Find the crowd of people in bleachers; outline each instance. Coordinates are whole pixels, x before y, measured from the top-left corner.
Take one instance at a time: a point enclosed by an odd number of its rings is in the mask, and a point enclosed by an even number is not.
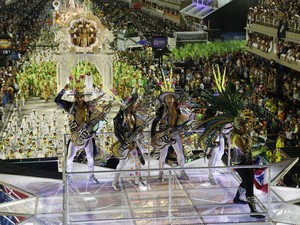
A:
[[[185,73],[182,68],[174,77],[174,82],[183,87],[194,104],[202,104],[201,100],[198,96],[202,89],[210,88],[214,88],[212,69],[214,65],[218,65],[222,68],[227,68],[227,82],[233,84],[233,90],[246,93],[253,103],[271,112],[272,118],[265,118],[264,126],[271,132],[284,132],[286,135],[286,145],[300,146],[299,130],[300,116],[299,98],[300,94],[300,84],[299,80],[295,79],[288,73],[282,73],[278,71],[273,61],[264,60],[257,56],[248,53],[238,52],[229,52],[228,54],[202,58],[194,60],[196,67],[191,68]],[[1,68],[1,87],[2,107],[6,107],[6,102],[12,100],[10,97],[12,93],[16,93],[18,88],[14,79],[20,68],[21,62],[26,62],[26,50],[30,51],[29,44],[35,41],[41,29],[45,27],[49,20],[46,13],[40,13],[42,10],[42,4],[37,4],[41,1],[34,1],[30,12],[24,16],[24,13],[13,13],[9,10],[7,15],[2,15],[1,20],[4,24],[1,28],[2,32],[11,33],[13,40],[13,46],[22,53],[22,59],[18,62],[8,64]],[[165,20],[146,14],[141,11],[128,8],[126,3],[122,1],[113,1],[108,4],[101,5],[98,3],[94,5],[95,11],[99,13],[101,20],[106,27],[116,33],[120,30],[130,27],[138,34],[171,34],[175,31],[181,31],[186,29],[172,22]],[[160,71],[156,60],[152,62],[140,62],[138,67],[142,67],[143,74],[148,80],[146,91],[149,93],[155,89],[156,82],[152,75]],[[23,0],[11,6],[13,10],[20,12],[23,7]],[[283,1],[274,1],[277,8]],[[201,114],[201,106],[194,112]],[[166,63],[163,67],[168,71],[170,69]],[[261,6],[266,7],[268,1],[265,1]],[[294,6],[295,1],[290,1]],[[26,45],[20,44],[26,42]]]
[[[132,8],[128,8],[128,3],[118,0],[120,1],[114,1],[107,4],[101,4],[98,2],[94,2],[94,6],[96,15],[98,15],[102,23],[111,30],[115,31],[115,34],[120,31],[126,30],[127,34],[131,34],[148,36],[159,35],[173,36],[173,32],[178,31],[186,31],[186,26],[178,24],[168,20],[154,16]]]
[[[178,20],[180,15],[179,10],[166,7],[166,6],[164,7],[155,3],[145,1],[142,3],[142,7],[144,7],[150,9],[155,10],[162,13],[164,15],[172,16],[177,18],[178,18]]]
[[[3,8],[4,13],[0,15],[0,35],[9,35],[12,39],[12,50],[15,50],[22,54],[26,52],[29,46],[29,44],[39,37],[42,27],[48,27],[50,15],[47,12],[51,3],[47,0],[34,0],[32,1],[17,1],[13,4],[10,4]]]
[[[300,5],[299,1],[295,0],[284,1],[280,0],[262,0],[260,4],[256,6],[250,8],[250,11],[248,17],[248,24],[253,22],[262,23],[268,26],[278,27],[280,25],[280,21],[284,21],[288,23],[288,28],[292,31],[296,32],[300,32],[300,28],[299,9]]]
[[[259,23],[277,28],[279,33],[279,29],[283,29],[288,31],[300,33],[300,15],[299,11],[300,9],[300,5],[299,1],[293,0],[289,1],[269,0],[262,0],[258,6],[251,7],[248,15],[248,26],[252,23]],[[276,52],[278,60],[282,54],[283,55],[282,59],[290,63],[295,63],[299,60],[300,56],[300,49],[299,44],[289,41],[279,39],[275,44],[273,40],[273,37],[253,32],[248,37],[248,46],[253,46],[264,52]]]
[[[276,58],[279,59],[295,64],[300,58],[300,44],[289,41],[280,40],[276,43],[274,43],[273,37],[263,34],[255,32],[253,32],[248,34],[247,46],[251,48],[256,48],[261,51],[267,53],[272,53],[276,54]],[[281,59],[281,55],[283,56]]]

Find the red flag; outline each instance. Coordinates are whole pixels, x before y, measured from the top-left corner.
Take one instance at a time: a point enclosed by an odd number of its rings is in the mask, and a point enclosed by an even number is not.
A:
[[[268,192],[268,186],[266,176],[266,169],[264,168],[260,168],[258,169],[254,169],[254,181],[255,187],[259,190],[260,190],[266,193]],[[254,162],[254,165],[263,165],[263,163],[260,157],[258,156]]]

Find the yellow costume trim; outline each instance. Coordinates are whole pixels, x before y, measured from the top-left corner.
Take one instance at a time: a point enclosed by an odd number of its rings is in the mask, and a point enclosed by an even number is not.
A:
[[[171,68],[170,73],[169,81],[167,81],[166,77],[162,69],[161,72],[163,79],[162,81],[160,80],[154,75],[154,77],[158,83],[161,83],[161,88],[162,92],[175,92],[173,83],[173,71]]]
[[[221,93],[225,91],[225,80],[226,70],[226,66],[223,72],[223,74],[221,78],[221,74],[219,66],[217,66],[217,70],[218,74],[216,74],[215,70],[213,67],[213,72],[216,85],[219,92]]]
[[[238,148],[235,143],[237,138],[241,136],[238,134],[234,134],[232,138],[232,146]]]

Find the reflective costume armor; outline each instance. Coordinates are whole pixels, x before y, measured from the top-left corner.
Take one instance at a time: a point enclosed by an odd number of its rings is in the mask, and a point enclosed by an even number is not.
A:
[[[58,105],[70,114],[72,115],[69,121],[69,125],[71,133],[71,135],[80,130],[80,125],[76,119],[76,114],[78,110],[76,102],[71,102],[63,100],[62,101],[62,97],[65,93],[64,89],[60,92],[59,92],[54,101],[55,101],[57,105]],[[84,148],[86,153],[88,168],[90,172],[94,171],[94,152],[96,149],[95,142],[94,138],[92,138],[87,141],[83,147]],[[67,171],[71,173],[73,166],[73,161],[76,154],[78,150],[82,148],[82,147],[78,146],[77,146],[71,139],[68,144],[67,167]],[[84,104],[85,123],[88,120],[91,113],[88,109],[88,105],[85,101]],[[90,181],[96,183],[98,183],[94,176],[94,174],[90,174]],[[72,176],[70,175],[68,177],[70,183],[72,180]]]
[[[120,110],[114,119],[114,127],[115,135],[122,145],[126,145],[131,144],[126,142],[127,137],[129,137],[137,128],[137,117],[135,113],[135,112],[130,113],[126,115],[126,113],[122,110]],[[128,156],[124,159],[121,159],[116,169],[118,170],[122,170],[126,165],[131,158],[132,157],[134,161],[135,165],[135,167],[137,170],[141,169],[141,164],[145,164],[141,151],[139,147],[138,137],[132,144],[134,144],[135,148],[129,151],[130,156]],[[118,185],[121,173],[116,173],[114,179],[113,184]],[[138,173],[135,181],[137,185],[141,181],[142,181],[141,175],[142,174]],[[130,123],[127,118],[130,118]]]
[[[174,112],[173,110],[173,115],[169,115],[167,108],[163,103],[157,111],[157,115],[152,124],[151,131],[151,138],[155,137],[155,134],[161,132],[162,135],[160,139],[162,143],[161,147],[153,146],[160,151],[159,164],[160,169],[164,168],[166,158],[170,146],[172,146],[176,154],[178,163],[181,168],[184,168],[184,156],[182,142],[178,132],[174,132],[171,134],[167,134],[166,132],[168,128],[176,128],[179,124],[179,119],[181,112],[179,107],[177,103],[174,103],[176,107]],[[159,181],[163,181],[163,173],[164,172],[160,171],[159,176]],[[183,178],[188,179],[188,177],[182,169],[181,174]],[[159,130],[160,131],[156,132],[156,128],[159,123]]]

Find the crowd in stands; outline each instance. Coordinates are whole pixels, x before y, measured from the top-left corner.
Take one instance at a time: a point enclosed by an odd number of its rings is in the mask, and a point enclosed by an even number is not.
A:
[[[299,130],[300,116],[300,81],[293,77],[288,73],[282,73],[278,71],[273,61],[265,60],[253,54],[240,52],[229,52],[226,54],[200,58],[194,61],[196,66],[190,69],[185,73],[181,68],[174,78],[174,82],[179,85],[183,86],[188,96],[194,104],[202,104],[198,97],[202,89],[210,88],[214,88],[212,67],[218,64],[222,70],[226,67],[227,73],[227,83],[233,84],[233,91],[243,92],[247,94],[250,103],[256,104],[270,112],[265,119],[264,126],[271,132],[283,132],[286,138],[285,145],[300,146]],[[175,31],[183,31],[186,27],[181,27],[173,22],[157,18],[141,11],[128,8],[126,3],[122,1],[112,1],[108,4],[99,5],[95,4],[94,8],[99,9],[98,13],[104,25],[116,33],[121,30],[130,26],[137,34],[171,34]],[[22,54],[22,61],[26,61],[26,50],[30,52],[29,44],[35,41],[41,29],[45,27],[49,21],[48,13],[41,13],[43,8],[39,1],[31,1],[32,7],[27,14],[22,12],[24,1],[19,1],[13,4],[11,10],[6,14],[1,16],[1,32],[9,33],[13,38],[13,44]],[[0,89],[1,87],[2,107],[5,107],[7,101],[13,101],[10,97],[10,93],[16,93],[18,89],[14,78],[18,71],[20,63],[12,63],[0,69],[1,80]],[[146,91],[155,90],[155,81],[153,74],[158,73],[160,69],[157,64],[157,61],[149,62],[139,62],[139,67],[142,67],[143,74],[148,80]],[[273,5],[273,17],[281,19],[278,9],[284,2],[286,10],[297,6],[297,1],[266,1],[260,6],[265,7]],[[259,9],[253,9],[254,15],[262,13]],[[201,114],[201,106],[194,111]],[[163,67],[169,70],[167,63]],[[20,13],[12,12],[15,10]],[[21,50],[18,46],[22,46]],[[20,44],[26,42],[26,44]]]
[[[299,44],[287,40],[281,39],[279,30],[281,29],[292,32],[300,32],[300,15],[299,11],[300,9],[300,5],[299,1],[295,0],[288,1],[270,0],[262,0],[259,5],[250,8],[248,16],[248,25],[252,23],[259,23],[263,24],[267,26],[271,26],[278,29],[278,35],[279,40],[274,44],[273,37],[266,35],[253,32],[248,37],[248,46],[255,47],[264,52],[268,52],[269,53],[273,51],[277,54],[277,58],[286,61],[290,63],[295,63],[299,60],[300,56],[300,48]],[[284,57],[280,58],[281,54]]]
[[[176,17],[179,19],[179,14],[180,16],[179,10],[174,9],[166,7],[161,6],[155,3],[144,1],[142,5],[142,7],[144,7],[150,9],[155,10],[162,13],[164,15],[166,15]]]
[[[0,26],[0,35],[9,35],[12,39],[12,49],[17,51],[22,54],[26,52],[29,44],[39,37],[42,27],[48,27],[50,14],[46,11],[50,9],[44,6],[51,2],[48,0],[34,0],[32,1],[17,1],[13,4],[9,4],[2,10],[6,13],[1,13],[0,18],[1,21]]]
[[[296,43],[288,42],[284,43],[280,41],[277,46],[277,54],[279,59],[281,54],[285,54],[284,59],[284,60],[289,62],[291,63],[295,63],[297,62],[295,61],[300,59],[300,45]]]
[[[3,121],[3,108],[9,103],[13,103],[15,97],[18,91],[18,86],[16,81],[16,77],[22,63],[26,62],[28,53],[31,50],[29,44],[34,43],[41,33],[42,28],[48,27],[49,17],[51,16],[47,12],[48,8],[44,6],[48,3],[51,4],[49,0],[35,0],[31,1],[16,1],[14,4],[10,4],[6,6],[2,5],[0,7],[2,12],[0,16],[0,35],[5,37],[9,36],[12,41],[11,51],[17,53],[21,59],[17,58],[13,59],[8,59],[4,64],[0,69],[0,100],[1,104],[0,109],[2,115],[1,118]]]
[[[280,21],[286,22],[289,30],[296,32],[300,32],[300,24],[299,9],[300,5],[299,1],[295,0],[288,0],[290,1],[284,0],[285,1],[279,0],[262,0],[260,4],[256,6],[250,8],[250,11],[248,17],[248,24],[253,22],[262,23],[268,26],[278,27],[280,25]]]
[[[247,46],[251,47],[255,47],[263,52],[265,52],[267,53],[272,51],[273,49],[273,37],[259,33],[254,32],[248,34]]]
[[[121,1],[114,1],[103,5],[95,1],[94,4],[95,12],[100,18],[102,23],[111,30],[115,31],[115,33],[122,31],[126,31],[128,35],[133,34],[136,36],[141,35],[147,36],[160,35],[173,36],[173,32],[178,31],[185,31],[186,27],[165,19],[154,16],[136,9],[128,8],[128,3]]]
[[[279,59],[292,63],[296,64],[298,59],[299,61],[300,59],[300,45],[297,43],[292,42],[283,40],[279,40],[276,44],[275,42],[274,44],[273,37],[263,34],[255,32],[253,32],[248,34],[247,46],[252,48],[252,47],[266,53],[272,53],[276,54],[276,58]]]

